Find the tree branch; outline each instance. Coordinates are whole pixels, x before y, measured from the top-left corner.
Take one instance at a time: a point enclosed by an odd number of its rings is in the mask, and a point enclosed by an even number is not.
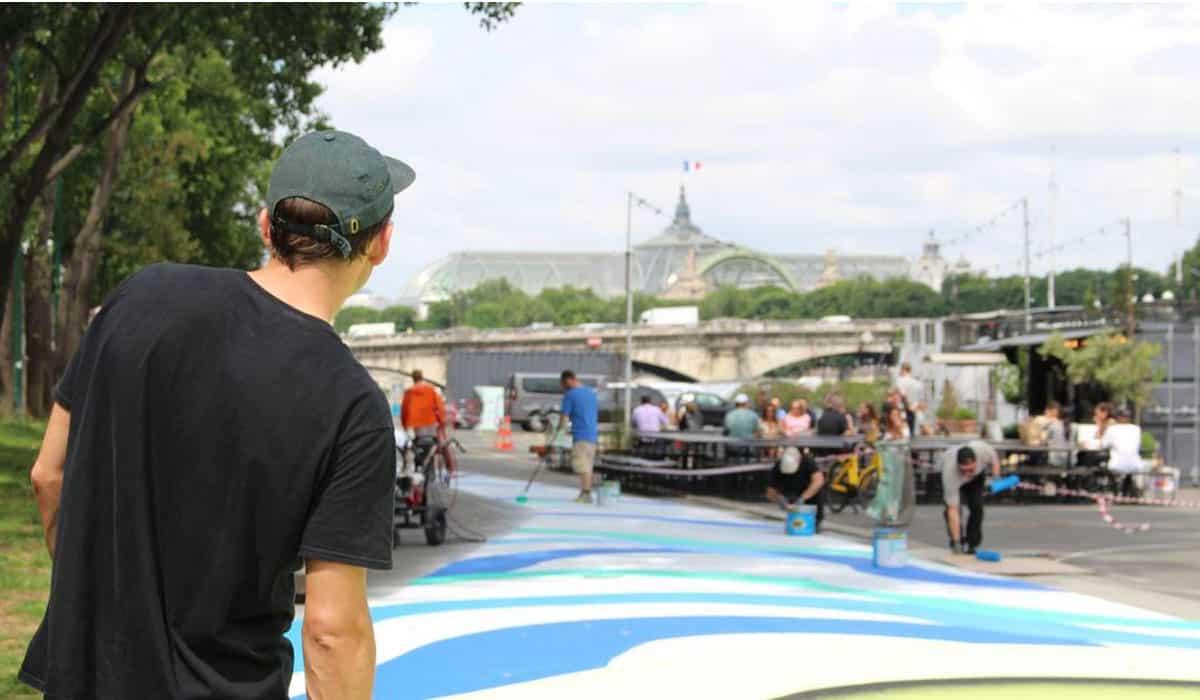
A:
[[[47,181],[51,181],[59,175],[89,146],[112,125],[133,109],[148,92],[164,82],[165,78],[152,83],[145,79],[144,64],[135,71],[135,79],[132,90],[123,96],[118,103],[107,116],[61,156],[52,166],[47,175]]]
[[[43,43],[29,36],[24,42],[37,50],[43,55],[53,68],[59,79],[60,87],[65,84],[67,79],[66,72],[61,64],[51,50]]]
[[[90,88],[98,72],[97,62],[106,61],[132,22],[133,8],[129,6],[118,6],[105,13],[90,45],[74,76],[60,93],[60,98],[41,112],[23,135],[0,158],[0,175],[7,174],[17,160],[29,149],[32,144],[43,137],[55,121],[61,116],[64,106],[70,103],[82,104],[76,93],[81,89],[86,90]]]

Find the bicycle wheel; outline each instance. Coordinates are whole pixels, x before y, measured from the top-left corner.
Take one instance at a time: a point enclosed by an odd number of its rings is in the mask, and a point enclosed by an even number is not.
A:
[[[829,493],[829,503],[832,513],[841,513],[854,499],[854,488],[845,482],[845,464],[839,463],[831,469]]]
[[[449,474],[445,466],[444,459],[440,453],[430,458],[424,469],[425,480],[423,494],[423,521],[426,543],[431,546],[437,546],[445,542],[447,527],[447,497]]]
[[[879,483],[879,474],[877,470],[871,469],[861,476],[857,494],[859,504],[865,508],[874,499]]]

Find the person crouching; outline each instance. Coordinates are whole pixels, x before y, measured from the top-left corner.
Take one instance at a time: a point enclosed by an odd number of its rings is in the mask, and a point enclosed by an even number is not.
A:
[[[825,476],[818,466],[812,454],[806,450],[802,453],[796,446],[789,446],[784,449],[781,455],[772,468],[766,493],[766,498],[784,510],[791,510],[800,504],[816,506],[816,531],[820,532],[823,519],[823,503],[822,492],[825,482]]]

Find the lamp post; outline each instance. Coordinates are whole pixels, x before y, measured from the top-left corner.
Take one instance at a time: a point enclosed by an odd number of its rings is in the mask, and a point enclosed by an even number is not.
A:
[[[631,404],[632,396],[633,309],[632,268],[632,212],[635,205],[646,208],[661,216],[662,210],[630,191],[627,195],[627,216],[625,258],[625,286],[626,308],[625,339],[624,394],[624,429],[620,434],[630,435],[632,408]]]

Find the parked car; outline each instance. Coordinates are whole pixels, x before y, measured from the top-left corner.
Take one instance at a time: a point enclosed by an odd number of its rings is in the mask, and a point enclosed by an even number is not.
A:
[[[677,413],[684,407],[689,399],[695,401],[702,414],[704,426],[723,427],[725,415],[734,408],[734,404],[714,393],[699,391],[694,392],[686,392],[680,396],[676,403],[675,409]]]
[[[522,426],[525,430],[539,432],[545,429],[545,418],[550,412],[557,413],[561,406],[563,392],[559,373],[518,372],[511,375],[506,384],[507,407],[506,412],[513,424]],[[604,377],[597,375],[579,374],[578,378],[582,384],[596,388],[602,386]]]

